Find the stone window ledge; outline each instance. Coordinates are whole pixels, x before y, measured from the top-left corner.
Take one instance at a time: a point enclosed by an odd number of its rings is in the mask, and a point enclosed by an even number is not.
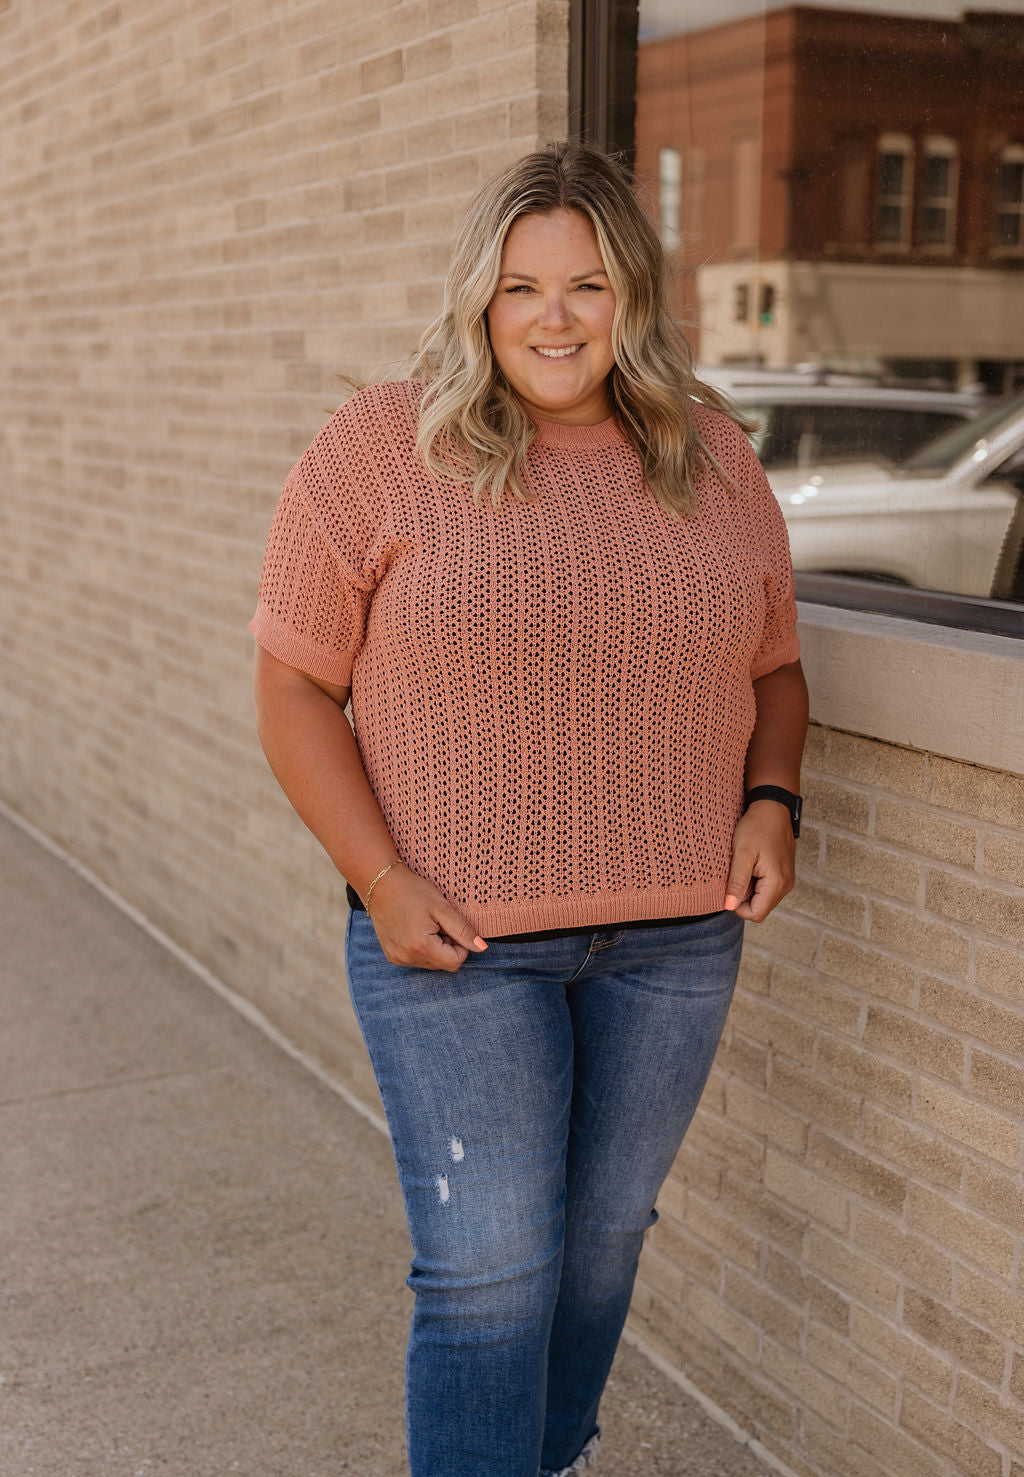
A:
[[[805,671],[811,692],[811,719],[824,725],[1015,774],[1024,774],[1024,642],[1003,636],[960,630],[874,614],[799,602],[799,626]]]

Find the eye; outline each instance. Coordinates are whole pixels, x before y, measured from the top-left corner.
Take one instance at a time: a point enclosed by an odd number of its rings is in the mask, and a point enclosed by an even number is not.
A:
[[[594,282],[585,282],[579,284],[579,289],[583,291],[600,293],[606,291],[605,285]]]
[[[507,288],[503,291],[508,295],[529,293],[532,289],[529,284],[519,284]]]

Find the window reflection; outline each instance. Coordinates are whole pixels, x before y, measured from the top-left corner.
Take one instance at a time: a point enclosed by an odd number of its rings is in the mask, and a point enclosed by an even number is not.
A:
[[[1024,247],[1024,144],[1012,143],[1003,146],[1000,152],[997,174],[997,187],[996,242],[999,247],[1014,249]]]
[[[924,139],[924,163],[921,186],[921,213],[920,238],[923,246],[934,249],[947,250],[953,248],[956,205],[958,145],[954,139],[931,135]]]
[[[659,150],[659,219],[662,243],[666,251],[675,251],[680,245],[679,215],[682,177],[682,160],[677,148],[664,147]]]
[[[968,594],[1023,599],[1019,563],[1007,555],[1023,522],[1024,401],[999,414],[998,461],[961,459],[942,467],[939,449],[924,480],[928,444],[943,431],[978,444],[968,427],[999,397],[1024,385],[1024,0],[966,14],[948,0],[907,0],[907,15],[880,0],[825,6],[767,6],[754,0],[640,0],[635,136],[638,187],[673,259],[674,306],[697,350],[702,375],[763,417],[759,443],[790,524],[798,568],[847,573]],[[920,558],[896,558],[894,546],[910,540]]]
[[[883,134],[878,141],[878,201],[876,233],[875,237],[877,245],[903,248],[910,245],[909,220],[909,209],[913,170],[913,140],[907,135]]]

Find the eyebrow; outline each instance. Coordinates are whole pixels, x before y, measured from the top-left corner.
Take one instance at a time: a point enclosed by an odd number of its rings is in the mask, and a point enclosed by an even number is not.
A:
[[[507,271],[500,274],[499,281],[508,278],[512,278],[531,283],[535,283],[539,280],[527,274],[514,271]],[[591,271],[572,276],[569,280],[573,282],[578,282],[597,275],[608,276],[607,272],[602,267]]]

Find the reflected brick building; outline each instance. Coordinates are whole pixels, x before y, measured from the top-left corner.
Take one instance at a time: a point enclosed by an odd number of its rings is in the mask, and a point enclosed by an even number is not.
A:
[[[898,375],[966,381],[982,376],[994,388],[1010,387],[1024,371],[1024,16],[972,12],[952,21],[787,6],[767,14],[641,45],[638,64],[637,171],[668,246],[678,245],[687,265],[679,286],[679,310],[699,322],[701,357],[710,364],[755,359],[774,366],[810,360],[883,365]]]

